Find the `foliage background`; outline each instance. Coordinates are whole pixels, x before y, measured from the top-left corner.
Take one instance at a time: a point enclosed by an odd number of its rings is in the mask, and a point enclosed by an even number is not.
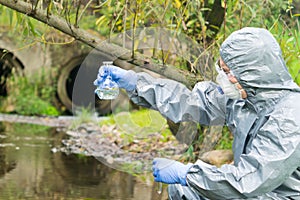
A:
[[[161,27],[173,30],[179,34],[183,33],[197,42],[207,51],[211,52],[214,58],[218,58],[218,49],[223,40],[233,31],[247,26],[262,27],[266,28],[272,32],[282,47],[283,53],[292,75],[299,85],[300,82],[299,71],[300,42],[299,29],[300,4],[299,0],[266,0],[262,1],[256,0],[243,1],[237,0],[151,0],[144,1],[140,0],[109,0],[103,1],[97,0],[80,0],[48,1],[36,0],[31,2],[33,8],[42,9],[49,15],[56,15],[62,17],[70,24],[106,38],[110,38],[114,33],[124,33],[129,30],[136,30],[137,28],[152,27]],[[0,5],[0,12],[1,16],[0,23],[10,27],[12,31],[23,33],[24,44],[29,44],[35,42],[39,42],[51,45],[51,41],[45,39],[46,32],[51,28],[34,20],[29,17],[20,14]],[[188,64],[185,66],[176,66],[188,70],[192,70]],[[153,55],[161,59],[165,59],[160,55]],[[220,23],[216,25],[217,18]],[[227,12],[223,15],[224,9]]]
[[[272,32],[281,46],[283,53],[290,71],[296,82],[300,84],[299,70],[300,68],[300,54],[299,15],[300,17],[299,7],[300,1],[290,0],[266,0],[262,1],[256,0],[242,1],[238,0],[220,1],[189,0],[183,1],[176,0],[172,1],[168,0],[150,1],[133,1],[125,0],[121,1],[109,0],[98,6],[93,12],[101,16],[97,18],[95,29],[104,35],[108,37],[115,32],[121,32],[140,27],[163,27],[175,30],[179,33],[183,33],[199,43],[208,51],[212,51],[215,58],[217,57],[219,46],[230,33],[240,28],[249,26],[266,28]],[[208,19],[208,13],[213,11],[213,3],[220,4],[221,7],[216,10],[222,13],[222,8],[226,9],[226,13],[223,17],[223,24],[219,27],[213,25]],[[215,35],[213,31],[218,32]]]

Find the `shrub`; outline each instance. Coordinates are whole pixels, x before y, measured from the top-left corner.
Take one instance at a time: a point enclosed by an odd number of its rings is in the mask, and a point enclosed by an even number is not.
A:
[[[20,76],[15,73],[10,77],[7,83],[8,92],[8,96],[4,100],[2,104],[2,110],[6,112],[5,107],[10,107],[9,111],[24,115],[39,115],[58,116],[59,112],[51,103],[55,96],[55,90],[50,77],[47,78],[45,75],[46,74],[42,69],[42,72],[34,74],[29,77]]]

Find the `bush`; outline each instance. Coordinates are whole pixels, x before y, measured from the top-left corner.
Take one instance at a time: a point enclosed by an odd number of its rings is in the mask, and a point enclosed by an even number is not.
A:
[[[58,116],[59,112],[51,103],[55,96],[55,87],[52,83],[50,75],[47,79],[44,71],[34,74],[29,77],[25,77],[17,75],[18,74],[13,73],[12,77],[9,78],[7,83],[8,95],[4,100],[2,104],[2,111],[6,112],[5,107],[11,107],[8,111],[23,115],[39,115]],[[50,72],[46,74],[51,74]]]
[[[21,95],[17,97],[14,103],[15,103],[15,112],[22,115],[42,115],[57,116],[60,114],[59,113],[55,107],[50,104],[50,103],[43,100],[39,97],[35,95],[22,95],[21,93]]]

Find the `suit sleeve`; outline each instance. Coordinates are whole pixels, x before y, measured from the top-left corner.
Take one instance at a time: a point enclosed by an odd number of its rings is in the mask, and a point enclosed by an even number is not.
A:
[[[184,121],[193,121],[205,125],[223,125],[225,118],[225,111],[226,97],[220,93],[215,83],[211,82],[201,82],[195,85],[192,91],[182,84],[172,80],[167,79],[155,78],[145,73],[138,73],[138,79],[136,89],[129,94],[130,99],[136,104],[141,106],[159,111],[162,115],[176,123]]]

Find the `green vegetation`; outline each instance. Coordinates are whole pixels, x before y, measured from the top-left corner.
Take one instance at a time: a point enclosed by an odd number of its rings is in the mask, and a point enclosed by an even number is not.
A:
[[[299,7],[294,6],[300,4],[299,0],[276,0],[258,1],[260,0],[244,1],[233,0],[227,1],[223,1],[217,11],[213,12],[213,6],[216,1],[200,1],[196,0],[186,1],[149,1],[145,2],[141,1],[112,0],[108,0],[96,7],[95,12],[100,15],[96,21],[96,30],[107,37],[112,37],[113,34],[145,27],[162,27],[174,31],[174,34],[184,34],[200,44],[204,47],[206,52],[213,54],[215,59],[218,57],[218,51],[219,47],[226,37],[232,32],[243,27],[251,26],[266,28],[272,32],[281,46],[288,68],[296,82],[300,85],[300,36],[299,34],[300,30],[299,21],[300,11]],[[224,17],[222,26],[213,25],[214,21],[210,20],[209,13],[214,14],[214,18],[218,18],[218,13],[222,13],[222,8],[226,8],[226,15],[220,17]],[[169,54],[156,51],[156,55],[153,54],[153,58],[158,59],[160,63],[165,63]],[[172,64],[179,68],[193,70],[189,67],[189,63],[193,63],[193,58],[186,60],[185,67],[182,62],[174,63],[174,57]]]
[[[193,145],[190,145],[186,152],[184,153],[181,159],[188,162],[195,162],[193,161],[197,160],[196,153],[195,153]]]
[[[78,127],[80,124],[89,123],[96,123],[95,117],[95,113],[92,112],[90,108],[80,108],[80,109],[75,112],[77,112],[77,116],[75,120],[73,120],[71,125],[70,128],[70,129],[74,129]]]
[[[9,96],[5,98],[1,102],[1,112],[13,112],[24,115],[38,115],[57,116],[61,113],[53,106],[55,95],[55,84],[52,79],[51,73],[43,70],[41,72],[31,75],[31,77],[25,77],[15,74],[11,76],[7,83],[7,87],[9,92]]]
[[[232,141],[233,137],[231,133],[229,131],[227,127],[224,127],[222,132],[222,136],[218,142],[218,143],[215,147],[215,149],[232,149]]]
[[[287,0],[283,1],[279,0],[271,1],[272,0],[262,1],[235,1],[228,1],[228,6],[226,22],[220,31],[219,37],[224,39],[233,31],[243,27],[250,26],[267,28],[275,37],[280,45],[282,50],[283,56],[286,62],[289,71],[297,84],[300,85],[300,37],[300,30],[299,17],[300,15],[299,0]]]
[[[193,0],[173,1],[164,1],[118,0],[109,0],[102,2],[99,1],[80,4],[70,0],[65,0],[62,5],[59,3],[44,5],[44,9],[50,15],[56,15],[65,18],[68,23],[102,36],[106,38],[111,38],[116,34],[122,33],[131,30],[135,31],[147,27],[159,27],[171,30],[175,34],[183,34],[203,46],[208,54],[213,55],[215,60],[218,56],[218,50],[220,45],[227,36],[233,31],[248,26],[263,27],[268,29],[275,35],[281,46],[290,71],[296,82],[300,85],[299,48],[300,44],[299,35],[299,18],[300,14],[299,7],[299,0],[271,0],[261,1],[257,0],[247,1],[229,0],[231,1],[216,1],[212,0],[206,1]],[[45,39],[48,31],[53,29],[35,20],[15,12],[0,5],[0,23],[13,28],[11,32],[23,33],[23,43],[28,44],[35,42],[51,44],[51,42]],[[153,50],[153,54],[152,58],[161,63],[171,62],[176,67],[189,70],[193,70],[190,65],[195,64],[197,58],[186,58],[185,63],[177,57],[159,50]],[[123,33],[126,38],[132,39],[130,34]],[[37,8],[42,8],[43,6],[37,4]],[[218,24],[214,24],[216,23],[213,19],[218,19]],[[132,44],[131,46],[135,47],[139,44]],[[226,15],[222,14],[226,8]],[[198,73],[204,73],[200,70],[197,70]]]
[[[274,34],[277,39],[279,42],[289,71],[295,82],[299,85],[300,85],[300,35],[299,30],[300,32],[300,26],[299,21],[295,21],[295,28],[291,29],[291,28],[285,26],[283,27],[279,25],[275,28],[279,30],[277,30],[277,34]]]
[[[109,116],[107,120],[103,120],[99,122],[100,126],[107,125],[116,125],[118,129],[121,133],[121,137],[128,143],[132,142],[134,138],[144,138],[147,140],[147,135],[154,133],[158,133],[162,136],[161,141],[167,141],[172,134],[167,125],[166,119],[161,116],[157,111],[145,109],[137,110],[130,112],[122,112],[114,114]]]

